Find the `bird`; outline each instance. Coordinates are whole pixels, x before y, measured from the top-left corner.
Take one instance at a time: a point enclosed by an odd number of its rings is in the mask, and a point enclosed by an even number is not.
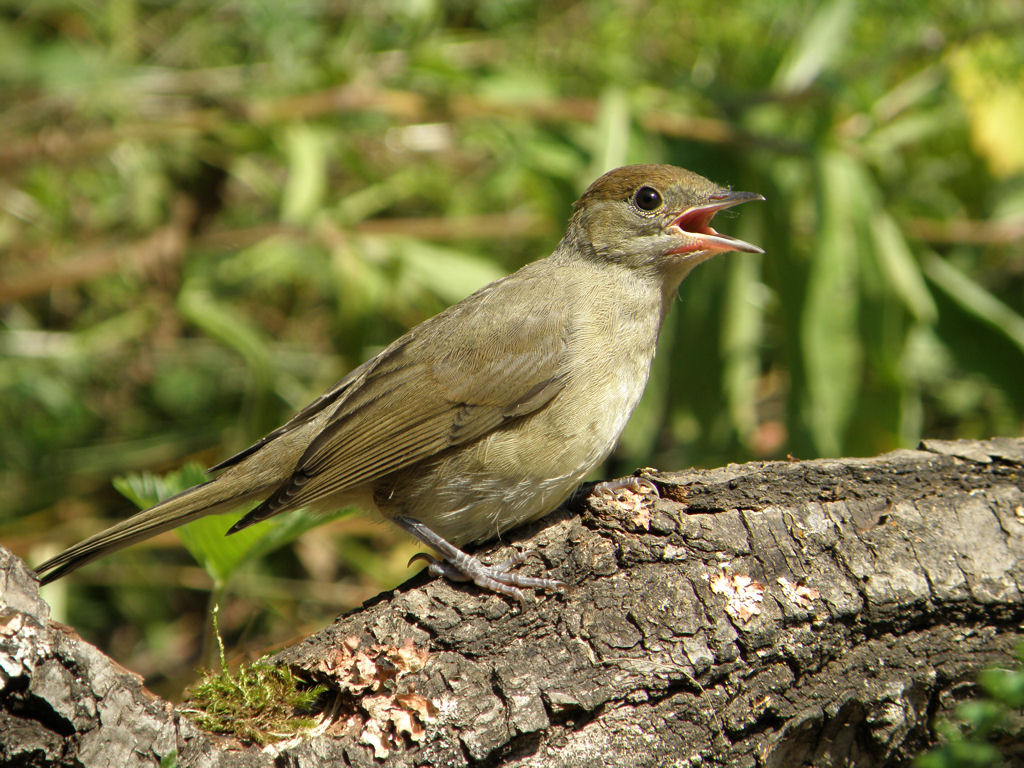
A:
[[[44,585],[97,558],[196,519],[259,501],[227,531],[228,535],[280,513],[302,508],[331,512],[352,505],[392,521],[436,553],[427,557],[431,572],[523,600],[525,590],[561,587],[557,579],[523,576],[513,568],[522,558],[491,566],[462,549],[554,511],[611,452],[645,389],[663,323],[683,279],[698,265],[723,252],[765,253],[760,247],[717,231],[710,224],[717,212],[764,196],[723,187],[689,170],[664,164],[638,164],[612,169],[593,182],[573,205],[565,234],[552,253],[487,286],[418,325],[345,376],[280,427],[210,469],[211,479],[166,499],[66,549],[36,568]]]

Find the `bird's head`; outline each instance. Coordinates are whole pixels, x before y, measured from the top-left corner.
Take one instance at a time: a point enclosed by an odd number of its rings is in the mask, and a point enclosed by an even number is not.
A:
[[[717,212],[744,202],[764,199],[760,194],[735,191],[720,186],[691,171],[668,165],[631,165],[612,170],[596,180],[574,205],[567,237],[590,246],[591,253],[598,258],[641,269],[652,269],[658,272],[685,273],[717,253],[726,251],[763,252],[758,246],[718,232],[709,224]]]

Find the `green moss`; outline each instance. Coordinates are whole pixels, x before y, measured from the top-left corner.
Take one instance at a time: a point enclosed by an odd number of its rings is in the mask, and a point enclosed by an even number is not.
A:
[[[221,672],[206,671],[201,681],[190,690],[181,711],[202,729],[216,733],[232,735],[242,740],[264,745],[288,738],[313,727],[316,720],[309,714],[328,687],[321,685],[311,686],[296,676],[290,669],[269,664],[262,659],[250,665],[244,665],[233,674],[227,669],[222,641],[218,629],[215,609],[212,617],[220,654]]]
[[[233,674],[226,670],[217,673],[207,672],[200,683],[191,689],[183,712],[201,728],[212,732],[232,735],[242,740],[264,745],[290,737],[314,726],[315,720],[308,714],[327,687],[322,685],[308,687],[288,669],[260,661],[243,667]]]

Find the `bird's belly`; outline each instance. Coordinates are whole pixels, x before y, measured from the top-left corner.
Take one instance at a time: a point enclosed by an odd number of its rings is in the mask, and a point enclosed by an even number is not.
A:
[[[554,510],[610,452],[643,393],[651,360],[621,360],[619,365],[601,368],[609,373],[602,379],[595,378],[592,368],[583,368],[589,374],[569,383],[548,407],[470,445],[455,448],[430,461],[402,470],[376,484],[374,494],[376,505],[385,516],[404,514],[420,521],[448,540],[457,544],[487,539]]]

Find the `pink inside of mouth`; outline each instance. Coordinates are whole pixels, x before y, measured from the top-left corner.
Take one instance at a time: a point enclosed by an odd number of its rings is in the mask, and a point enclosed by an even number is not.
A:
[[[691,243],[672,252],[676,254],[688,253],[703,250],[707,247],[701,236],[721,237],[720,233],[710,226],[710,222],[717,211],[699,208],[685,212],[671,223],[687,234],[694,235]]]
[[[673,223],[685,232],[696,234],[701,234],[719,236],[718,232],[710,226],[710,222],[717,211],[713,210],[699,209],[695,209],[686,212],[677,218]]]

